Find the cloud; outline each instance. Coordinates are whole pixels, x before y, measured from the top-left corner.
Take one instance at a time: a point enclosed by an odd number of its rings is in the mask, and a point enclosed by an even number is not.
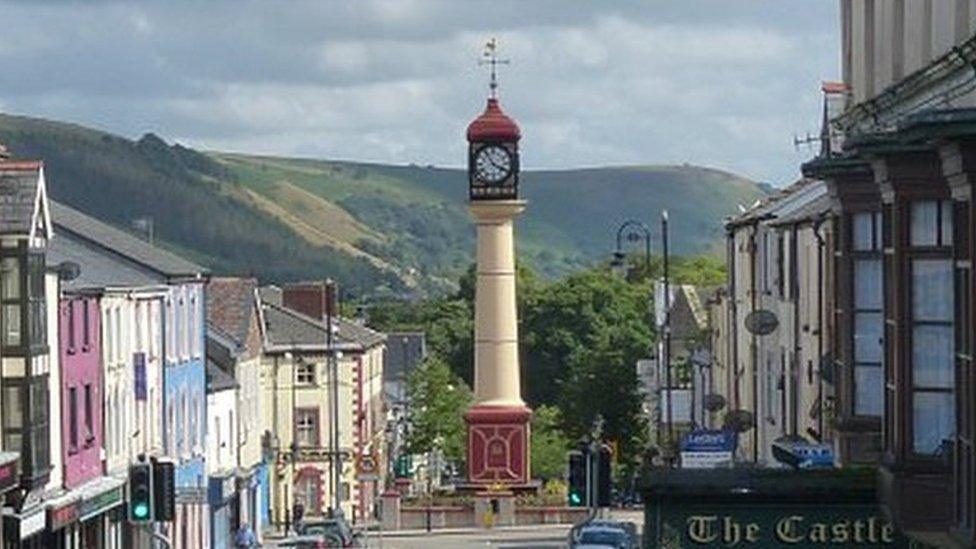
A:
[[[496,35],[512,64],[500,70],[504,106],[523,125],[525,166],[555,168],[600,164],[688,162],[720,167],[779,184],[788,183],[808,153],[793,151],[791,135],[818,129],[820,103],[819,80],[837,77],[837,7],[799,0],[731,2],[717,0],[597,2],[490,0],[396,0],[272,3],[247,1],[140,3],[11,2],[4,5],[5,31],[0,36],[0,105],[11,111],[87,124],[135,137],[148,130],[202,148],[404,163],[462,165],[464,156],[463,129],[483,107],[486,75],[476,63],[485,39]]]

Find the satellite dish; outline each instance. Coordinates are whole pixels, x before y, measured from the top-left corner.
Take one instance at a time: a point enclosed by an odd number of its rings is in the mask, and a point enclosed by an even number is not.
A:
[[[691,363],[701,368],[710,368],[712,363],[711,353],[706,349],[697,349],[692,354],[690,358]]]
[[[724,419],[723,428],[739,433],[745,433],[753,427],[753,414],[747,410],[732,410],[727,413]]]
[[[726,406],[726,401],[725,397],[719,394],[712,393],[705,396],[704,399],[704,406],[707,411],[712,412],[717,412]]]
[[[76,279],[81,274],[81,268],[78,263],[70,261],[65,261],[60,263],[55,267],[60,281],[70,281]]]
[[[750,333],[761,336],[768,335],[777,329],[778,325],[778,319],[775,314],[767,310],[760,309],[749,313],[744,319],[745,327]]]

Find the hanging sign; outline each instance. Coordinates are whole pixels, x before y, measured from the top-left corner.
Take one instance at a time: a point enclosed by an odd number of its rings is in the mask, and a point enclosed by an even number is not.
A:
[[[147,401],[147,378],[145,352],[135,352],[133,356],[134,375],[135,385],[134,391],[136,401]]]

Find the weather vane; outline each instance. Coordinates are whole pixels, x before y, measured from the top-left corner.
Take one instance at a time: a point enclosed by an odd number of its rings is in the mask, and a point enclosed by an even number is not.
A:
[[[489,97],[493,99],[497,97],[497,90],[498,86],[497,77],[497,65],[502,64],[502,65],[511,63],[509,59],[499,59],[497,55],[497,40],[493,36],[486,44],[482,57],[479,61],[479,65],[490,65],[490,85],[489,83],[490,92]]]

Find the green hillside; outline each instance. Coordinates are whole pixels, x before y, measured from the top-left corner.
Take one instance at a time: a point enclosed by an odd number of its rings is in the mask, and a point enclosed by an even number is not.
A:
[[[0,139],[19,157],[44,159],[51,197],[123,228],[139,217],[153,216],[159,244],[181,252],[221,273],[253,274],[270,283],[333,276],[352,294],[448,292],[474,256],[474,231],[466,210],[466,179],[462,170],[412,166],[396,166],[202,152],[167,143],[151,133],[135,141],[69,124],[0,114]],[[519,223],[519,257],[547,275],[558,275],[608,256],[616,228],[623,219],[636,218],[654,224],[662,208],[671,210],[673,247],[678,254],[711,251],[720,240],[721,219],[764,193],[754,182],[724,172],[687,165],[540,171],[524,173],[521,191],[531,204]]]

